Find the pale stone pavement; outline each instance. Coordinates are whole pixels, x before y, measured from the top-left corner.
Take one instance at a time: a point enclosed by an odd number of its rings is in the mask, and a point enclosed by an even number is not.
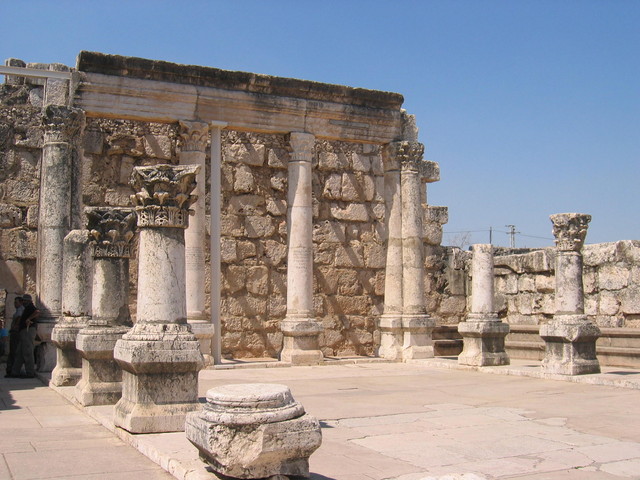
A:
[[[322,420],[323,444],[311,458],[312,480],[526,479],[531,480],[640,479],[640,370],[604,367],[604,373],[561,381],[540,378],[540,368],[536,362],[514,361],[511,367],[484,368],[481,372],[457,368],[455,360],[441,358],[407,364],[377,362],[313,367],[277,368],[244,368],[205,370],[200,375],[200,394],[203,398],[207,389],[219,384],[266,382],[287,384],[308,412]],[[131,435],[112,427],[112,407],[93,407],[80,411],[50,389],[32,380],[1,380],[3,409],[0,413],[0,444],[5,464],[0,465],[0,478],[168,478],[159,468],[95,423],[94,418],[177,477],[192,480],[217,478],[206,470],[183,434]],[[57,389],[64,396],[71,396],[72,388]]]

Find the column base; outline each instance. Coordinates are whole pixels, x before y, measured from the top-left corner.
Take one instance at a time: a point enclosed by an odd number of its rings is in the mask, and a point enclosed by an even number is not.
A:
[[[55,386],[75,386],[79,381],[82,375],[82,359],[76,347],[76,339],[79,331],[87,324],[89,317],[65,317],[52,329],[51,336],[52,343],[56,348],[56,365],[53,369],[51,379],[51,383]]]
[[[82,377],[76,386],[75,397],[82,406],[113,405],[122,397],[122,371],[113,358],[113,353],[116,342],[130,329],[125,327],[89,326],[79,331],[76,344],[82,358]]]
[[[383,358],[390,360],[402,360],[403,337],[402,324],[402,319],[400,314],[384,314],[379,318],[378,325],[380,332],[380,344],[377,350],[377,356]]]
[[[458,331],[463,338],[463,350],[458,357],[458,364],[472,366],[497,366],[510,364],[510,359],[505,350],[505,338],[510,329],[509,325],[500,321],[497,317],[489,315],[470,314],[465,322],[458,323]]]
[[[122,397],[114,408],[114,424],[132,433],[155,433],[184,431],[186,414],[199,409],[198,396],[198,372],[203,366],[203,360],[199,345],[188,324],[161,324],[144,323],[137,324],[115,344],[114,358],[123,371],[123,384]]]
[[[37,329],[37,336],[40,340],[40,344],[36,345],[35,349],[36,363],[36,370],[40,372],[52,372],[56,365],[57,361],[57,348],[53,345],[51,337],[53,329],[59,317],[54,317],[50,316],[45,318],[39,317]]]
[[[281,324],[281,330],[284,336],[283,343],[283,349],[280,355],[280,361],[290,363],[293,365],[317,365],[323,362],[324,356],[322,352],[319,348],[319,334],[323,331],[323,327],[317,322],[310,318],[286,318]]]
[[[195,335],[199,343],[201,352],[203,356],[205,367],[213,364],[213,349],[214,327],[210,320],[200,314],[199,316],[193,317],[188,316],[188,322],[194,335]]]
[[[406,360],[434,358],[434,350],[432,332],[435,327],[435,321],[425,314],[417,314],[415,315],[402,315],[403,344],[402,347],[402,359]]]
[[[600,366],[596,354],[596,342],[600,335],[600,329],[587,319],[586,315],[576,314],[564,314],[555,316],[553,321],[540,327],[540,335],[545,342],[545,356],[542,363],[544,373],[563,375],[576,375],[600,373]]]

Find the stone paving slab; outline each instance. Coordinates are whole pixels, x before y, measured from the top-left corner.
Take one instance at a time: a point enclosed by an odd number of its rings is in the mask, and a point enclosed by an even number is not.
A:
[[[172,477],[157,465],[122,441],[85,413],[37,379],[0,379],[0,480],[69,479],[110,479],[139,480],[168,479]]]
[[[455,360],[438,358],[407,364],[372,362],[351,362],[327,366],[282,368],[250,368],[250,362],[243,362],[241,368],[210,369],[200,372],[200,397],[214,386],[232,383],[283,383],[290,387],[295,398],[303,404],[308,412],[320,419],[323,430],[323,444],[310,460],[313,480],[469,480],[514,479],[541,480],[640,479],[640,421],[634,413],[640,403],[640,370],[605,368],[602,374],[571,378],[546,378],[533,361],[515,361],[508,368],[488,369],[457,368]],[[132,435],[113,426],[113,407],[90,407],[76,412],[89,418],[71,420],[75,427],[56,426],[69,412],[69,403],[61,397],[73,397],[73,388],[57,388],[59,396],[50,389],[38,388],[31,393],[17,391],[14,397],[33,403],[34,413],[14,413],[14,427],[7,427],[5,433],[12,437],[18,433],[20,419],[39,423],[43,432],[68,427],[84,433],[91,453],[102,437],[93,438],[97,420],[116,435],[107,434],[113,443],[122,441],[134,447],[177,478],[188,480],[217,479],[198,458],[197,452],[181,433],[142,435]],[[34,438],[16,436],[15,441],[7,443],[5,434],[0,444],[4,456],[34,451],[46,455],[51,450]],[[51,401],[52,409],[48,417],[37,400],[40,393]],[[58,444],[73,452],[75,439],[67,439]],[[0,433],[4,424],[0,411]]]

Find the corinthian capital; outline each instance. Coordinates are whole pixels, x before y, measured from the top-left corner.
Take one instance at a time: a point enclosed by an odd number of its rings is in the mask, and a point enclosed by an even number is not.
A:
[[[424,152],[424,144],[412,141],[398,141],[386,144],[383,150],[383,158],[388,170],[400,167],[404,170],[412,170],[418,172],[420,171]]]
[[[289,135],[289,146],[291,150],[291,161],[310,161],[313,153],[313,149],[315,142],[315,136],[311,134],[298,132],[291,132]]]
[[[209,137],[210,125],[204,122],[190,121],[185,121],[179,120],[180,130],[180,137],[183,151],[190,151],[205,152]]]
[[[136,214],[134,208],[114,207],[86,207],[85,212],[88,222],[88,229],[90,232],[90,242],[93,246],[93,255],[95,258],[104,257],[110,257],[131,258],[131,251],[132,241],[134,237],[136,225]]]
[[[64,106],[50,105],[44,109],[42,117],[42,123],[45,133],[45,143],[52,142],[69,142],[76,139],[84,126],[85,118],[83,111],[79,109],[69,108]]]
[[[564,213],[560,214],[551,215],[550,218],[553,224],[553,233],[558,250],[563,251],[574,251],[578,252],[582,249],[588,228],[588,224],[591,220],[591,216],[587,214],[573,213]]]
[[[163,164],[162,165],[134,167],[130,183],[138,193],[131,196],[131,200],[137,210],[139,227],[163,227],[188,228],[188,216],[192,212],[189,208],[197,199],[197,195],[191,195],[196,186],[196,176],[200,167],[195,165],[176,166]]]

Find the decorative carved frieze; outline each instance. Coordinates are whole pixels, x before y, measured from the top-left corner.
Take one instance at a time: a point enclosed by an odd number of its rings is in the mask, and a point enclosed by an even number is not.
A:
[[[183,151],[191,151],[204,152],[206,149],[207,143],[209,139],[210,126],[207,122],[185,121],[180,120],[179,123],[181,129],[180,134],[180,138]]]
[[[44,143],[63,142],[69,142],[75,140],[79,135],[84,126],[85,118],[84,114],[82,110],[55,105],[49,105],[44,110],[42,117],[42,124],[44,128],[45,136]]]
[[[191,194],[196,186],[196,176],[200,167],[192,165],[176,166],[163,164],[153,166],[135,167],[131,179],[131,184],[137,192],[130,197],[138,216],[138,227],[181,228],[187,228],[191,205],[197,200],[197,196]]]
[[[571,213],[564,213],[560,214],[551,215],[550,218],[553,224],[553,233],[558,250],[563,251],[574,251],[578,252],[582,249],[585,239],[587,233],[588,225],[592,218],[589,214]]]
[[[136,226],[136,214],[133,208],[115,207],[86,207],[85,214],[88,220],[88,229],[90,232],[90,241],[93,246],[93,254],[94,258],[116,257],[121,258],[131,258],[131,248]]]

